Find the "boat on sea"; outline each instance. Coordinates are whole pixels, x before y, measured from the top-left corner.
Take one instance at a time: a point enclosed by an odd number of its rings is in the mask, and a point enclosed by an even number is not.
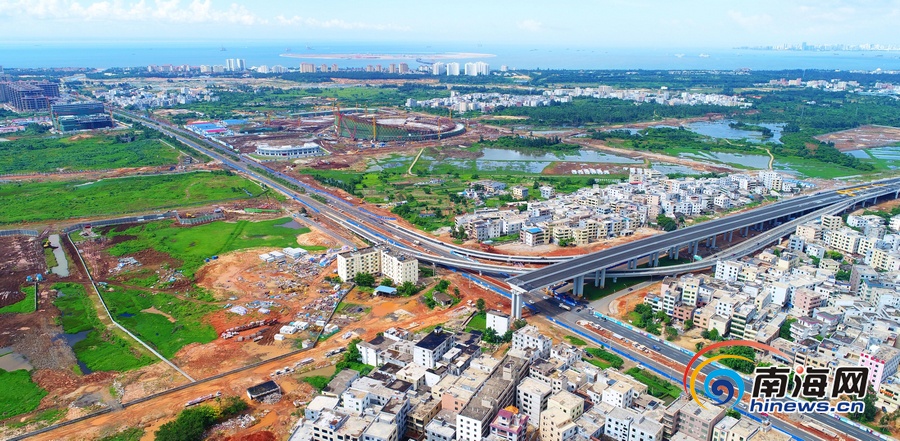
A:
[[[708,58],[711,56],[708,54],[702,53],[698,55],[700,56],[698,57],[703,58]]]

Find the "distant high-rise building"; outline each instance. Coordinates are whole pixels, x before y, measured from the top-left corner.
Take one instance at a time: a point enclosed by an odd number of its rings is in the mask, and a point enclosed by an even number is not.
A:
[[[374,66],[372,65],[367,65],[365,69],[367,73],[368,72],[374,72]]]
[[[397,65],[394,63],[390,63],[388,67],[388,72],[393,74],[396,73],[397,73]]]
[[[331,65],[331,71],[334,72],[338,72],[339,70],[339,68],[337,64],[335,63]]]
[[[207,73],[212,72],[212,68],[208,65],[200,65],[200,69],[199,69],[201,73]]]
[[[483,62],[476,62],[475,65],[477,75],[489,75],[490,68],[488,63]]]
[[[432,65],[432,75],[442,75],[447,73],[447,65],[441,62],[437,62]]]
[[[324,63],[320,65],[319,70],[321,72],[328,72],[328,66]]]
[[[212,72],[215,73],[221,73],[225,72],[226,68],[225,66],[221,65],[215,65],[213,66],[212,67]]]
[[[382,72],[382,66],[380,64],[376,64],[375,67],[375,72]]]
[[[226,59],[226,70],[228,71],[232,71],[232,72],[236,70],[236,63],[235,59]]]
[[[459,63],[455,62],[451,62],[453,63],[447,63],[446,68],[446,72],[448,76],[459,76],[460,74],[460,67]]]
[[[268,66],[264,65],[262,65],[257,68],[257,72],[259,73],[266,74],[270,72]]]
[[[275,73],[283,73],[287,72],[287,70],[284,66],[278,65],[274,65],[270,70],[270,72]]]
[[[470,63],[465,63],[464,67],[464,71],[465,75],[470,76],[477,76],[478,74],[477,68],[475,63],[469,62]]]
[[[400,63],[399,65],[398,72],[401,74],[405,74],[409,73],[409,67],[407,63]]]
[[[300,72],[303,73],[315,73],[316,71],[316,66],[312,63],[301,63],[300,66]]]
[[[506,65],[501,65],[500,67],[500,71],[503,72],[507,72],[508,70],[508,66]]]
[[[237,71],[245,71],[246,69],[245,60],[243,59],[235,59],[235,67]]]

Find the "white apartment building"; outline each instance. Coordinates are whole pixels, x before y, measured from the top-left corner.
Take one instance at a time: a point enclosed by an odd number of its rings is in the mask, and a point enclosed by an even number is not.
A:
[[[829,234],[826,235],[826,244],[836,250],[852,254],[856,254],[858,250],[860,240],[863,236],[854,230],[848,229],[842,229],[836,231],[832,230]]]
[[[604,390],[603,391],[601,397],[602,402],[618,408],[630,408],[633,404],[635,392],[631,385],[623,381],[618,381]]]
[[[527,414],[532,421],[540,421],[541,412],[547,409],[548,402],[552,389],[550,385],[531,377],[528,377],[518,384],[516,404],[521,413]]]
[[[358,274],[364,273],[377,274],[381,272],[381,253],[379,249],[373,247],[364,249],[357,251],[352,251],[338,254],[337,258],[338,266],[338,275],[344,281],[351,281]]]
[[[338,254],[337,258],[338,266],[338,275],[344,281],[351,281],[357,274],[366,273],[375,275],[380,274],[391,279],[397,285],[407,282],[416,283],[418,279],[418,261],[413,257],[386,249],[380,249],[375,246],[357,251],[351,251]]]
[[[716,279],[728,282],[736,282],[740,275],[745,264],[736,260],[726,260],[717,262],[716,266],[715,275]]]
[[[533,325],[528,325],[513,333],[512,344],[513,349],[525,350],[530,348],[535,349],[539,358],[549,358],[552,345],[552,340],[539,332],[538,328]]]
[[[574,439],[578,433],[578,426],[567,416],[559,409],[549,409],[541,414],[540,423],[540,437],[541,441],[568,441]]]

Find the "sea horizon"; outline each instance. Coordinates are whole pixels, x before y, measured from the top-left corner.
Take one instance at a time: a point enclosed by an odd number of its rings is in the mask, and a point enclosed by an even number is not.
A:
[[[565,46],[419,43],[282,42],[263,41],[237,42],[190,41],[186,42],[60,42],[34,41],[14,44],[0,44],[0,66],[8,68],[57,68],[78,67],[99,69],[169,64],[176,65],[224,65],[227,58],[243,58],[248,67],[262,65],[296,67],[302,62],[337,64],[342,68],[391,63],[392,59],[321,59],[322,54],[397,54],[396,62],[408,62],[411,68],[417,68],[416,58],[427,60],[433,55],[445,62],[485,61],[495,70],[504,65],[511,69],[567,69],[704,70],[733,70],[738,69],[767,70],[816,69],[835,70],[900,71],[900,51],[778,51],[726,48],[621,48],[578,46]],[[457,58],[444,56],[453,53],[469,56]],[[312,56],[305,60],[304,53]]]

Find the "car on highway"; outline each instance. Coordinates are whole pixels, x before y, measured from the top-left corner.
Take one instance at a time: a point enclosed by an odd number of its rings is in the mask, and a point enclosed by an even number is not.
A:
[[[527,303],[530,304],[535,304],[535,301],[533,300],[529,300],[531,299],[527,300]]]
[[[548,300],[549,298],[549,297],[545,295],[541,297],[543,298],[541,299]]]

